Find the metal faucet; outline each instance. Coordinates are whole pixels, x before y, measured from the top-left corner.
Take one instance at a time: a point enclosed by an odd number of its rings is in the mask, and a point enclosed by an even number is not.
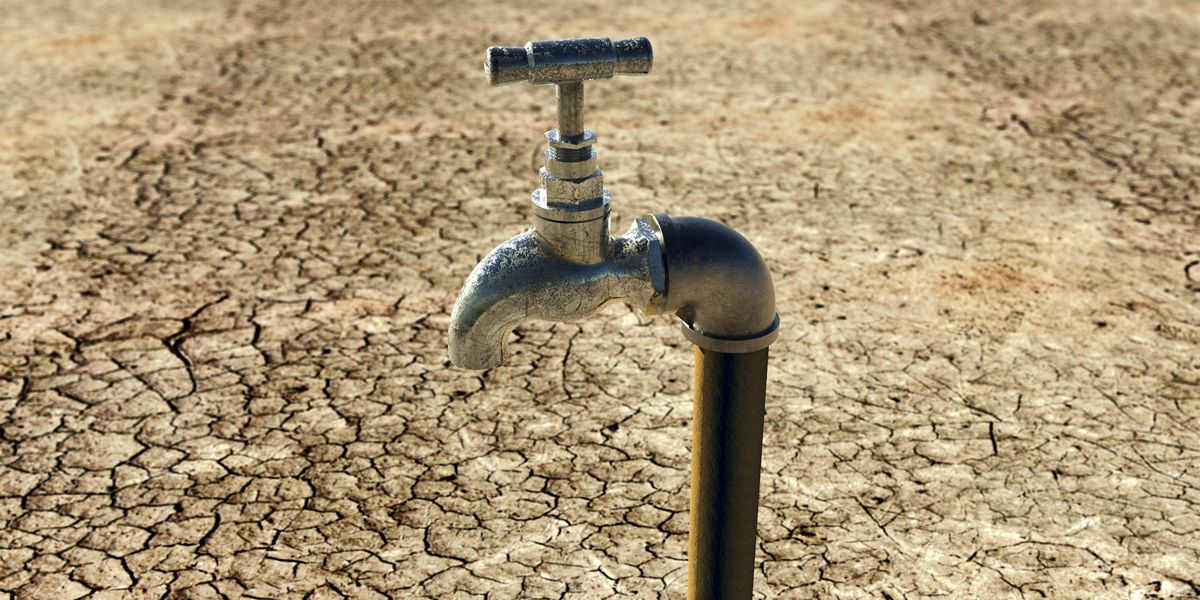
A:
[[[681,319],[684,336],[696,346],[689,549],[689,597],[695,600],[751,598],[768,349],[780,332],[771,276],[755,247],[733,229],[712,220],[658,213],[637,218],[623,237],[609,236],[610,195],[596,166],[595,133],[583,127],[583,81],[608,79],[618,74],[648,74],[653,63],[649,39],[584,38],[531,42],[522,47],[490,47],[484,69],[492,85],[524,81],[557,85],[558,127],[546,133],[545,165],[541,170],[541,186],[532,193],[533,228],[494,248],[469,275],[452,311],[448,349],[454,365],[481,370],[501,365],[509,332],[528,320],[573,321],[588,317],[608,302],[624,301],[639,307],[648,315],[672,311]]]

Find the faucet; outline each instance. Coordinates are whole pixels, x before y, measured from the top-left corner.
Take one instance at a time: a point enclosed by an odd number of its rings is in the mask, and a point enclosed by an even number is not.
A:
[[[532,228],[501,244],[484,257],[467,278],[452,311],[448,346],[452,363],[467,369],[487,369],[501,365],[509,332],[527,320],[572,321],[587,318],[609,302],[624,301],[652,315],[671,311],[680,318],[683,335],[696,346],[689,544],[689,597],[695,600],[751,598],[768,349],[780,332],[772,279],[762,257],[747,239],[718,221],[657,213],[637,217],[625,234],[614,238],[609,231],[611,197],[596,161],[596,134],[583,126],[583,81],[650,73],[653,61],[651,43],[644,37],[614,41],[601,37],[530,42],[523,47],[491,47],[486,51],[485,72],[491,85],[525,82],[557,86],[557,127],[547,132],[540,186],[532,192]]]

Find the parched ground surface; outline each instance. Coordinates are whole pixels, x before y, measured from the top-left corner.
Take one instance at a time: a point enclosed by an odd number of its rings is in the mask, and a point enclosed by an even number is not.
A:
[[[507,366],[480,374],[449,367],[444,344],[449,311],[462,279],[486,251],[526,227],[542,132],[553,123],[552,91],[528,86],[487,88],[480,67],[485,46],[590,34],[650,36],[657,48],[654,74],[591,85],[588,108],[622,231],[638,213],[661,210],[723,219],[756,242],[774,270],[785,330],[772,352],[755,592],[764,598],[1136,598],[1200,596],[1200,6],[1191,0],[934,2],[581,3],[547,2],[516,8],[493,2],[76,2],[2,0],[0,27],[0,597],[541,597],[685,597],[691,354],[670,318],[647,319],[620,305],[583,324],[528,323],[516,332]]]

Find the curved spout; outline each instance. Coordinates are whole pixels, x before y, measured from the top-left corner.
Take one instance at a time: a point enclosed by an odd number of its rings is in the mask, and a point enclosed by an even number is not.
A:
[[[612,239],[606,259],[592,264],[573,261],[555,252],[554,245],[532,229],[515,237],[493,250],[479,263],[467,279],[452,312],[449,341],[450,360],[460,367],[483,370],[501,365],[507,336],[516,326],[529,320],[572,321],[586,318],[610,301],[626,300],[650,314],[672,310],[682,319],[684,335],[702,349],[728,353],[752,352],[769,346],[778,336],[779,323],[771,277],[764,262],[751,243],[734,230],[718,222],[694,217],[670,217],[662,213],[636,220],[625,236]]]
[[[727,353],[746,353],[766,348],[777,338],[779,329],[772,278],[761,256],[750,242],[735,230],[719,222],[695,217],[671,217],[663,213],[655,213],[653,218],[662,238],[667,272],[667,294],[663,311],[674,311],[684,323],[683,332],[688,339],[703,349]]]
[[[625,236],[612,239],[606,260],[593,264],[574,262],[556,254],[549,243],[533,230],[520,234],[496,248],[479,263],[467,279],[453,309],[449,337],[449,354],[454,364],[464,368],[485,369],[499,366],[503,360],[506,340],[512,328],[528,320],[571,321],[584,319],[612,300],[626,300],[653,315],[665,292],[661,251],[657,236],[647,220],[638,218]]]

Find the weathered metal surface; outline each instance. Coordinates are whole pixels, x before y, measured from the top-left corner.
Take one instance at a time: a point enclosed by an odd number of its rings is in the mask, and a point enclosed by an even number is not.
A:
[[[645,219],[638,219],[626,234],[609,241],[610,252],[604,261],[592,264],[572,261],[558,255],[536,231],[527,231],[500,245],[479,263],[465,282],[453,309],[449,334],[449,350],[452,361],[461,368],[482,369],[499,366],[503,362],[505,341],[515,326],[533,319],[561,322],[575,321],[588,317],[610,301],[624,301],[651,314],[655,313],[666,289],[658,238]]]
[[[614,41],[604,37],[529,42],[525,47],[492,47],[487,50],[485,72],[493,85],[526,81],[536,84],[569,84],[585,80],[608,79],[618,74],[640,75],[649,73],[653,64],[652,49],[649,39],[642,37]]]

